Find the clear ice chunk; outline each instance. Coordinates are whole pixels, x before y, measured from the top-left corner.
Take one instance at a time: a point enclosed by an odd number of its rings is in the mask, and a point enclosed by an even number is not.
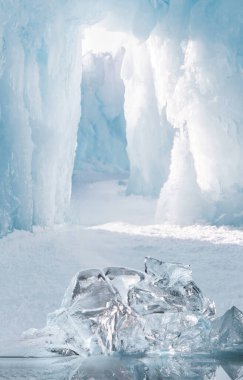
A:
[[[243,348],[243,313],[237,308],[234,306],[227,311],[224,315],[214,320],[212,323],[211,339],[213,346],[217,349],[225,350],[230,349],[236,346]]]
[[[192,273],[189,265],[185,265],[178,263],[171,263],[160,261],[150,257],[145,258],[145,272],[156,282],[158,286],[165,287],[173,286],[174,284],[179,282],[186,285],[188,282],[192,281]]]
[[[109,267],[104,269],[104,273],[107,279],[108,278],[109,279],[113,287],[118,291],[123,302],[126,304],[128,303],[128,290],[141,281],[144,280],[145,276],[144,273],[131,269],[127,268],[113,267]]]
[[[185,265],[177,263],[167,263],[149,257],[145,259],[145,272],[151,277],[154,287],[160,288],[154,293],[160,293],[161,294],[160,298],[167,304],[167,309],[173,309],[179,311],[189,311],[202,313],[209,317],[213,316],[215,313],[215,307],[214,303],[209,301],[202,293],[195,283],[192,278],[192,272],[189,265]],[[166,311],[166,306],[164,304],[165,309]]]
[[[237,361],[232,363],[227,362],[221,363],[222,367],[227,374],[231,380],[242,380],[243,378],[243,369],[242,358],[241,361],[237,363]]]
[[[172,309],[177,310],[183,310],[180,306],[175,305],[171,305],[168,303],[166,298],[167,296],[166,292],[163,292],[162,290],[146,280],[141,282],[138,286],[135,286],[129,290],[128,295],[128,303],[131,308],[138,314],[143,315],[155,313],[164,313],[164,312]]]
[[[114,352],[129,354],[146,354],[166,352],[207,352],[241,346],[243,342],[243,314],[236,308],[231,308],[222,318],[213,319],[215,312],[214,304],[204,296],[193,280],[190,266],[174,263],[167,263],[151,258],[145,258],[145,273],[127,268],[108,267],[102,270],[92,269],[79,272],[72,280],[65,294],[61,308],[48,316],[47,325],[43,330],[32,330],[27,337],[32,346],[36,344],[50,352],[64,355],[77,354],[85,356],[89,355],[110,354]]]
[[[80,272],[73,278],[71,283],[67,290],[62,303],[62,307],[72,307],[73,312],[76,309],[83,312],[96,309],[105,309],[107,305],[114,297],[116,293],[108,281],[106,277],[102,271],[95,269]]]

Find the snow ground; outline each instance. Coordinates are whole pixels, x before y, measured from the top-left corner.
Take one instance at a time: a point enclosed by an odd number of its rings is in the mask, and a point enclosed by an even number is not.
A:
[[[178,227],[153,225],[153,217],[156,206],[156,200],[152,199],[125,195],[125,181],[122,177],[118,180],[98,178],[94,181],[86,175],[86,178],[75,178],[70,220],[68,224],[49,229],[36,228],[33,233],[21,231],[17,231],[0,240],[0,341],[15,340],[25,330],[31,327],[41,328],[45,323],[47,313],[59,307],[65,290],[72,276],[79,270],[90,267],[127,266],[142,269],[144,257],[148,255],[167,261],[176,261],[191,264],[195,281],[207,296],[215,300],[219,315],[233,305],[243,310],[243,230],[205,226]]]

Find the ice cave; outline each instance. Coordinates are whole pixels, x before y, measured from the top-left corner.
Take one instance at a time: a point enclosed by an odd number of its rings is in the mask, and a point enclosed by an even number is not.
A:
[[[0,195],[1,217],[1,235],[16,228],[30,230],[33,225],[45,226],[66,221],[71,194],[73,170],[93,167],[96,171],[129,171],[127,194],[139,194],[159,197],[156,221],[184,225],[198,223],[238,225],[242,223],[242,142],[242,0],[213,0],[135,0],[131,1],[107,0],[73,0],[59,1],[1,0],[1,34],[0,88],[1,94],[1,191]]]
[[[97,362],[94,369],[87,358],[72,368],[72,379],[196,379],[239,380],[243,374],[243,316],[242,276],[243,266],[243,0],[0,0],[0,379],[6,379],[10,367],[7,362],[1,362],[1,356],[20,356],[31,347],[55,347],[55,353],[81,355],[89,346],[89,355],[138,352],[133,347],[146,347],[150,354],[173,347],[184,353],[188,345],[193,353],[210,348],[217,351],[230,342],[227,353],[237,352],[237,365],[215,358],[213,363],[200,356],[200,366],[183,358],[162,357],[161,363],[150,357],[141,361],[136,357],[111,356]],[[48,367],[42,366],[35,378],[33,366],[22,368],[13,362],[13,378],[63,379],[66,368],[70,377],[70,362],[65,369],[62,362]],[[78,300],[70,299],[74,284],[81,289]],[[143,267],[144,257],[155,257],[146,261],[145,272]],[[187,264],[192,266],[196,284],[191,277],[191,270]],[[30,343],[26,349],[26,338]]]

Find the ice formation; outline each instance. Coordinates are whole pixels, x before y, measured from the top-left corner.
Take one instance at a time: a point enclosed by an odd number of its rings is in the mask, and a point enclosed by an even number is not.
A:
[[[0,150],[1,163],[0,170],[1,183],[0,188],[0,231],[4,233],[14,228],[25,229],[30,229],[33,224],[47,225],[63,220],[70,196],[72,171],[76,142],[77,128],[80,116],[81,46],[81,37],[79,25],[75,23],[68,23],[62,14],[67,11],[66,17],[71,17],[69,10],[62,9],[59,1],[15,1],[2,0],[0,4],[0,116],[0,129],[1,133]]]
[[[2,235],[14,228],[31,229],[32,225],[48,225],[65,220],[71,194],[71,184],[81,111],[80,88],[82,77],[82,38],[84,29],[99,22],[108,30],[127,33],[127,39],[124,44],[126,52],[121,73],[125,86],[125,102],[124,109],[127,131],[128,155],[131,169],[128,188],[129,193],[157,195],[162,187],[157,215],[158,221],[185,224],[204,221],[216,224],[242,223],[243,216],[242,101],[242,70],[243,8],[241,0],[138,0],[132,1],[94,0],[90,1],[68,0],[35,0],[1,0],[0,5],[0,171],[0,230]],[[99,153],[103,159],[110,151],[107,145],[114,142],[107,127],[114,115],[109,114],[104,127],[104,116],[99,112],[94,117],[95,130],[98,135],[94,138],[80,131],[81,149],[77,156],[77,163],[80,155],[87,161],[92,153],[95,159],[96,151],[85,150],[84,146],[95,149],[93,142],[103,130],[100,143],[105,150]],[[119,148],[116,157],[105,157],[124,165],[124,150]],[[108,94],[103,93],[99,99],[107,117]],[[117,83],[117,76],[112,83],[102,88],[109,92]],[[84,106],[84,118],[92,114],[92,110]],[[83,93],[83,102],[89,102],[89,94]],[[187,144],[179,137],[187,132]],[[186,179],[183,176],[183,167],[187,169]],[[84,82],[82,88],[84,92],[88,90]],[[177,136],[173,146],[173,135]],[[193,201],[188,201],[191,194]]]
[[[82,85],[81,89],[82,99],[81,105],[82,115],[80,122],[78,134],[78,142],[74,169],[77,171],[84,170],[109,171],[113,172],[120,171],[124,172],[128,171],[129,165],[126,150],[126,125],[124,115],[124,84],[120,76],[122,63],[125,51],[122,47],[114,57],[109,53],[102,53],[96,54],[92,53],[88,53],[83,57],[82,66]]]
[[[165,22],[161,27],[164,33],[164,38],[156,57],[161,63],[160,69],[165,77],[163,94],[167,103],[167,116],[170,123],[181,131],[186,129],[188,133],[188,155],[179,155],[177,149],[172,150],[172,162],[169,179],[166,185],[166,191],[162,188],[158,212],[159,220],[173,222],[178,220],[182,224],[188,224],[195,220],[199,221],[203,219],[217,224],[242,222],[242,153],[242,114],[240,110],[242,101],[242,50],[241,46],[243,37],[242,31],[243,9],[241,1],[231,2],[225,0],[221,1],[172,2],[170,11]],[[193,178],[195,192],[193,197],[201,207],[201,213],[194,203],[187,205],[189,211],[185,213],[185,220],[181,220],[180,215],[181,211],[179,203],[176,213],[172,202],[165,216],[164,211],[164,205],[168,192],[172,197],[180,197],[183,210],[184,181],[188,178],[181,178],[175,189],[172,179],[176,177],[182,160],[186,166],[189,154],[194,162],[187,176]],[[172,32],[167,22],[176,27]],[[173,55],[172,69],[168,66]],[[181,138],[182,148],[184,143]]]
[[[243,344],[243,315],[236,307],[229,310],[223,317],[215,319],[215,305],[205,297],[192,279],[190,266],[174,263],[167,263],[149,257],[145,261],[145,273],[126,268],[112,267],[101,270],[93,269],[79,272],[72,280],[66,292],[60,309],[49,315],[46,327],[42,330],[31,329],[24,335],[28,342],[50,352],[66,355],[89,355],[110,354],[114,352],[129,354],[144,354],[168,352],[203,352],[233,350],[242,350]]]
[[[34,2],[30,0],[1,0],[0,5],[0,129],[1,133],[0,150],[0,231],[2,235],[14,228],[29,229],[35,224],[46,225],[64,221],[71,194],[71,180],[74,162],[78,127],[80,119],[80,88],[82,72],[82,30],[102,19],[109,28],[123,29],[145,39],[155,26],[166,3],[140,0],[133,2],[127,1],[97,0],[91,1],[67,0],[61,1],[38,0]],[[142,19],[142,28],[138,28]]]
[[[237,349],[238,348],[242,350],[243,348],[243,314],[240,310],[235,307],[230,308],[223,316],[213,321],[213,327],[211,335],[211,340],[213,345],[222,349]]]
[[[135,41],[131,41],[126,47],[126,53],[122,69],[122,76],[125,86],[125,105],[124,107],[127,126],[127,139],[128,145],[127,150],[130,163],[130,173],[128,185],[128,193],[158,196],[161,188],[168,176],[170,161],[170,154],[173,138],[173,133],[172,128],[166,118],[165,105],[159,105],[157,101],[156,92],[156,86],[149,49],[147,44],[139,44]]]

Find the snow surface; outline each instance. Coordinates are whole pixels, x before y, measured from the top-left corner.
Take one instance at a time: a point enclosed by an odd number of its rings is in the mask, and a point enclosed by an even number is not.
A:
[[[92,180],[90,174],[90,179],[76,178],[72,203],[73,211],[70,217],[74,219],[72,223],[51,228],[35,228],[33,233],[16,231],[0,240],[0,327],[0,341],[17,339],[22,332],[32,327],[40,328],[45,325],[47,313],[59,308],[65,291],[73,275],[80,270],[91,267],[124,266],[143,269],[143,258],[149,255],[162,260],[180,262],[191,265],[195,281],[202,290],[204,294],[215,301],[218,314],[222,314],[227,309],[234,305],[243,311],[243,296],[242,292],[243,282],[243,231],[238,229],[194,226],[187,227],[152,225],[156,201],[152,198],[145,198],[137,196],[125,196],[126,182],[123,178],[118,180],[101,178]]]

